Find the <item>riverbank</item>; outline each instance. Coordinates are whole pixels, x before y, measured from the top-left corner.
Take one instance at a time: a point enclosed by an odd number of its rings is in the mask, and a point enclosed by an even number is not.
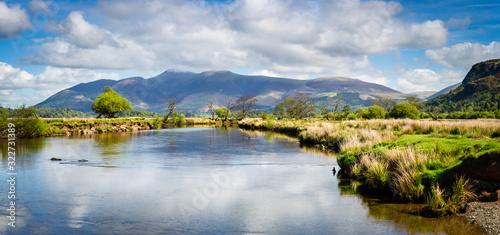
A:
[[[472,202],[467,205],[467,212],[461,215],[463,217],[471,224],[475,224],[484,229],[490,234],[500,234],[500,201],[495,202]]]
[[[500,120],[441,120],[437,121],[425,120],[364,120],[333,122],[317,119],[295,120],[273,120],[245,119],[239,123],[240,128],[265,130],[288,134],[298,138],[301,143],[314,145],[320,148],[326,149],[339,153],[338,162],[341,167],[342,177],[350,179],[354,189],[374,197],[390,197],[399,202],[427,203],[427,216],[440,216],[463,211],[467,202],[475,200],[476,194],[482,191],[491,192],[491,184],[487,182],[500,182]],[[473,185],[473,181],[483,183]]]
[[[237,125],[237,121],[232,119],[225,122],[220,119],[213,120],[208,118],[187,118],[182,120],[170,119],[165,123],[162,118],[150,118],[136,117],[134,118],[114,118],[110,119],[102,118],[84,118],[40,119],[33,119],[33,123],[28,124],[31,126],[36,126],[36,135],[32,135],[28,137],[45,137],[58,136],[81,135],[90,135],[113,132],[127,132],[143,130],[157,129],[181,126],[206,125]],[[23,131],[24,127],[18,125],[15,131]],[[1,137],[6,139],[8,132],[4,132]],[[26,138],[24,135],[20,138]]]

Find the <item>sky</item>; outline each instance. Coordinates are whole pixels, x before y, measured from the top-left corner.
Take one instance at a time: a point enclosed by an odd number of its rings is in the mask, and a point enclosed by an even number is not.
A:
[[[151,78],[169,69],[196,72],[226,70],[245,75],[261,75],[302,79],[311,79],[319,77],[347,77],[384,85],[406,93],[421,91],[437,91],[462,81],[473,64],[500,56],[500,3],[493,1],[438,0],[372,1],[346,0],[229,0],[225,1],[207,0],[120,0],[98,1],[38,0],[26,1],[0,0],[0,106],[15,108],[22,104],[35,105],[61,90],[75,85],[100,79],[120,79],[137,76]]]

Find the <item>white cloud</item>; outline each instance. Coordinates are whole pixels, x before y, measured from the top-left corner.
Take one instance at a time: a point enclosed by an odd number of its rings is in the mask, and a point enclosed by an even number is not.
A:
[[[79,83],[83,83],[101,79],[111,79],[116,80],[120,78],[118,74],[114,73],[101,73],[86,69],[56,68],[58,67],[47,66],[43,72],[37,75],[33,75],[18,68],[15,68],[8,64],[0,62],[0,82],[2,85],[0,89],[0,100],[2,101],[2,105],[16,105],[24,103],[32,105],[42,101],[52,95],[61,90],[75,85]]]
[[[372,1],[327,1],[239,0],[226,4],[208,4],[203,1],[152,1],[100,1],[96,10],[91,11],[94,19],[99,19],[101,28],[85,19],[82,14],[73,12],[61,24],[52,23],[49,28],[58,34],[57,38],[43,40],[41,53],[30,57],[32,62],[62,67],[79,67],[99,69],[151,69],[164,70],[170,68],[194,71],[229,69],[233,68],[252,69],[257,68],[268,73],[298,77],[338,76],[362,78],[379,83],[387,83],[379,71],[371,64],[366,55],[389,52],[403,48],[426,48],[442,46],[446,43],[448,32],[442,21],[437,20],[411,24],[399,19],[397,15],[402,9],[401,4],[394,2]]]
[[[12,37],[16,35],[24,30],[31,28],[31,24],[28,16],[25,10],[21,8],[19,4],[9,6],[4,2],[0,2],[0,38]]]
[[[32,13],[37,14],[41,14],[52,15],[56,9],[54,9],[55,3],[54,5],[52,1],[32,0],[28,5],[28,10]]]
[[[31,74],[18,68],[14,68],[9,64],[0,62],[0,83],[1,84],[0,90],[14,89],[18,88],[27,87],[32,87],[34,80],[34,76]]]
[[[115,80],[120,79],[119,75],[115,73],[99,73],[92,70],[84,69],[56,68],[58,67],[47,66],[43,72],[43,73],[36,75],[35,80],[36,84],[36,89],[41,90],[51,89],[59,91],[61,89],[81,83],[89,82],[101,79],[110,79]]]
[[[95,25],[93,25],[84,20],[81,12],[76,11],[70,13],[67,18],[63,23],[59,25],[50,24],[45,28],[49,31],[52,31],[62,36],[66,39],[71,43],[80,48],[94,49],[103,44],[107,42],[112,43],[109,34]]]
[[[397,88],[401,91],[407,93],[419,91],[438,91],[449,85],[457,83],[462,81],[464,77],[463,71],[459,70],[454,70],[444,69],[437,73],[431,70],[427,69],[410,69],[402,73],[401,77],[396,80],[397,84]]]
[[[426,50],[426,56],[431,59],[442,65],[453,68],[461,68],[465,70],[469,70],[473,64],[490,59],[496,59],[500,57],[500,42],[493,41],[488,45],[484,45],[477,43],[470,43],[468,42],[464,43],[456,44],[450,47],[444,47],[439,49],[431,50]]]

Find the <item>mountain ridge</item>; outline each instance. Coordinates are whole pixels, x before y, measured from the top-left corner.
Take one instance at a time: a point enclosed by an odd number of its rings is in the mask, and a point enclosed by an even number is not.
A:
[[[354,97],[345,101],[353,106],[368,106],[372,99],[382,96],[398,98],[403,98],[405,94],[379,84],[365,82],[358,79],[339,77],[323,77],[307,80],[301,80],[286,78],[257,75],[240,75],[227,70],[209,71],[198,73],[174,70],[168,70],[158,75],[150,78],[134,77],[117,80],[102,79],[86,83],[82,83],[61,91],[34,106],[52,108],[68,108],[89,113],[93,101],[100,95],[103,86],[109,86],[133,103],[134,109],[161,112],[165,109],[164,101],[173,98],[181,100],[177,110],[198,112],[206,109],[205,105],[210,99],[215,98],[217,107],[223,106],[224,102],[231,98],[252,94],[256,95],[258,100],[257,105],[264,109],[269,109],[285,98],[302,92],[314,97],[334,96],[345,93],[344,97]]]
[[[495,59],[481,62],[474,65],[472,67],[463,80],[457,87],[444,94],[442,94],[424,103],[428,107],[438,107],[447,112],[458,111],[474,111],[497,110],[500,103],[500,59]]]

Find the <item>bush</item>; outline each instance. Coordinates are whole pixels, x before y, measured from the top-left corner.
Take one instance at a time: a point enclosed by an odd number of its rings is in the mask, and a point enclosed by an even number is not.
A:
[[[395,105],[394,106],[389,114],[390,117],[395,118],[404,118],[419,119],[420,117],[420,111],[413,105],[409,103],[399,103]]]
[[[177,122],[177,124],[184,124],[186,123],[186,119],[184,114],[182,114],[178,117]]]
[[[385,109],[377,105],[372,105],[374,106],[371,106],[366,110],[367,111],[362,113],[362,118],[367,119],[384,119],[386,115]]]
[[[349,113],[351,114],[347,115],[347,119],[350,120],[356,120],[356,115],[353,113]]]
[[[325,116],[327,117],[324,117],[328,120],[334,120],[336,116],[337,115],[333,112],[328,112]]]
[[[267,120],[268,118],[269,117],[265,114],[263,114],[259,117],[263,120]]]
[[[48,124],[41,119],[36,118],[36,109],[33,107],[27,107],[23,104],[21,107],[13,111],[13,120],[7,120],[8,114],[6,110],[2,111],[1,123],[0,126],[6,126],[10,122],[14,123],[16,130],[16,137],[23,138],[36,137],[45,135],[49,133]]]
[[[423,119],[431,118],[430,114],[426,113],[427,112],[422,112],[420,118]]]
[[[149,121],[149,122],[152,127],[152,128],[157,129],[161,128],[161,127],[163,120],[160,118],[158,117],[156,118],[151,121]]]

